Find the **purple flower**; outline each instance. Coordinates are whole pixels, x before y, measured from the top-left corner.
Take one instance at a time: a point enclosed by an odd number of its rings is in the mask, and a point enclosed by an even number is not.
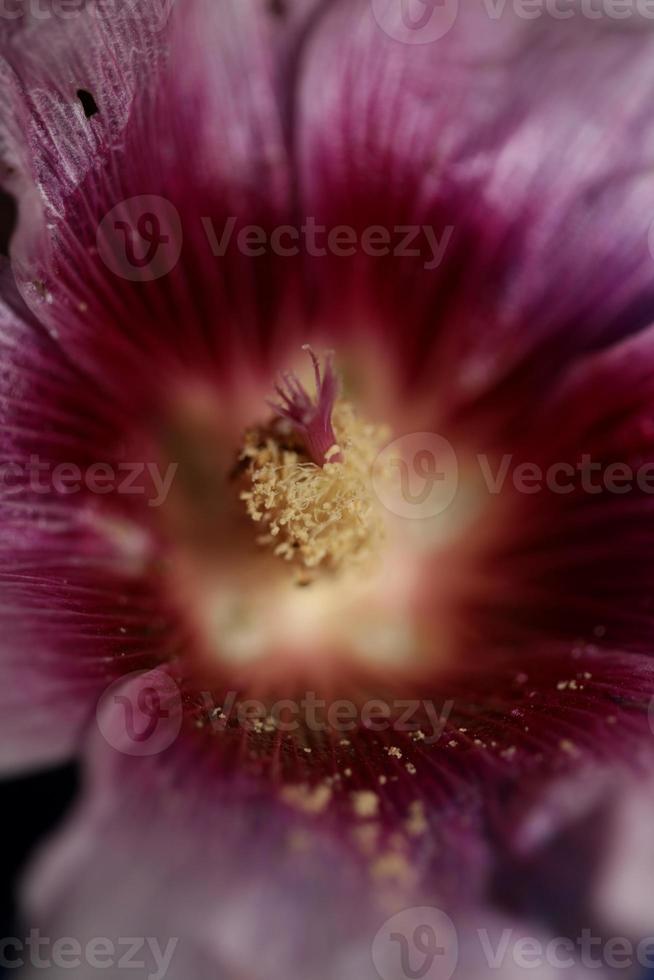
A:
[[[96,0],[67,17],[27,14],[3,24],[1,172],[20,209],[0,303],[2,765],[8,770],[53,763],[83,751],[87,783],[77,813],[31,870],[25,893],[27,915],[52,936],[110,937],[114,956],[121,936],[157,937],[145,974],[175,977],[358,978],[396,975],[402,941],[383,934],[384,922],[410,908],[404,939],[412,942],[424,907],[441,909],[458,933],[460,978],[522,975],[510,945],[498,973],[488,961],[509,922],[511,938],[573,936],[579,923],[605,937],[615,926],[636,940],[648,926],[639,860],[614,825],[647,823],[651,748],[653,533],[654,260],[650,254],[653,36],[604,21],[498,18],[470,3],[438,41],[420,46],[399,41],[376,3],[189,0],[174,7]],[[450,977],[454,944],[450,935],[430,976]],[[575,945],[568,976],[597,975]],[[78,976],[102,969],[94,946]],[[564,969],[546,960],[539,978]]]

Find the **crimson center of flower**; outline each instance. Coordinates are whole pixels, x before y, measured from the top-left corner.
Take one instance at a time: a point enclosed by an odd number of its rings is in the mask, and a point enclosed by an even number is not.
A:
[[[260,545],[271,548],[275,555],[292,564],[298,584],[309,584],[319,574],[333,575],[353,566],[371,566],[379,553],[385,533],[385,524],[371,486],[370,476],[372,465],[387,436],[386,428],[367,423],[359,418],[352,404],[341,398],[331,356],[327,357],[322,368],[314,352],[306,346],[313,363],[316,393],[314,400],[294,374],[286,373],[277,387],[280,402],[270,404],[276,414],[271,424],[247,430],[241,455],[245,486],[240,495],[252,520],[262,528],[257,540]]]

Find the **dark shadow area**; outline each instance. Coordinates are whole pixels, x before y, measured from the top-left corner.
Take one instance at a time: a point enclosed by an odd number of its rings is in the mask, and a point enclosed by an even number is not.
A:
[[[93,95],[88,91],[84,89],[78,89],[76,93],[84,111],[86,118],[90,118],[99,113],[99,109]]]
[[[14,198],[6,192],[0,189],[0,256],[7,256],[10,242],[12,236],[15,228],[17,216],[17,208]]]
[[[0,811],[3,816],[3,844],[0,850],[0,937],[16,936],[19,926],[17,922],[16,888],[26,861],[36,846],[58,825],[74,798],[78,787],[78,772],[75,766],[66,766],[35,775],[7,780],[0,782]]]

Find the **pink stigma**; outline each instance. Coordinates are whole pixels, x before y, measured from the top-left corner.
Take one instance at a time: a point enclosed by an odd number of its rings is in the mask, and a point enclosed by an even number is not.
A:
[[[271,405],[280,416],[290,421],[298,435],[302,438],[307,453],[317,465],[322,466],[327,462],[342,462],[341,452],[330,453],[327,460],[329,450],[338,443],[332,425],[332,413],[338,393],[338,382],[333,367],[331,354],[326,357],[322,374],[318,359],[309,345],[305,345],[302,349],[308,351],[313,363],[316,388],[316,396],[314,401],[294,374],[287,372],[282,375],[280,384],[276,385],[276,390],[282,401]]]

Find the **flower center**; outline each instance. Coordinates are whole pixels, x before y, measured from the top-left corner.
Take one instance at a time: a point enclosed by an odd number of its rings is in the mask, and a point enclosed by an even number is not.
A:
[[[342,360],[351,380],[351,398],[342,391],[330,356],[319,360],[309,348],[295,374],[284,373],[269,411],[265,407],[271,380],[243,372],[231,389],[186,378],[171,395],[169,414],[160,426],[161,460],[178,464],[177,475],[164,506],[156,514],[162,544],[164,584],[191,638],[187,651],[199,674],[282,696],[290,690],[351,691],[349,667],[360,691],[369,692],[375,684],[400,685],[450,657],[460,630],[456,601],[468,567],[469,546],[461,538],[472,504],[460,493],[463,513],[455,506],[433,516],[420,503],[416,520],[404,498],[385,489],[399,490],[396,442],[407,424],[392,396],[383,399],[393,428],[370,422],[363,413],[383,400],[371,397],[372,385],[362,384],[365,361]],[[407,451],[409,462],[422,443],[414,432]],[[413,497],[423,498],[422,483],[408,486]]]
[[[276,414],[269,424],[247,430],[240,458],[244,468],[243,478],[245,486],[240,495],[252,520],[261,526],[258,543],[292,565],[298,584],[310,584],[320,574],[334,575],[350,567],[370,567],[379,553],[385,535],[385,525],[371,485],[371,472],[374,461],[388,437],[387,428],[368,423],[359,418],[353,406],[339,396],[339,386],[330,357],[326,358],[323,370],[313,350],[305,346],[313,362],[316,393],[313,400],[294,374],[285,374],[277,389],[281,402],[272,406]]]

